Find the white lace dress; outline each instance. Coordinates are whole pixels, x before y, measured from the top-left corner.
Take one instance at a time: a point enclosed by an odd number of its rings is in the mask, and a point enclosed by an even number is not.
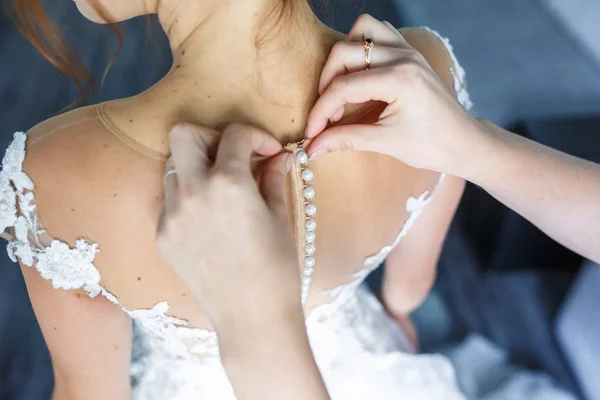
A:
[[[34,183],[21,168],[24,160],[27,136],[19,131],[6,151],[0,176],[0,231],[9,232],[8,254],[14,262],[18,257],[23,265],[36,268],[44,279],[50,280],[56,289],[84,289],[90,297],[103,296],[121,307],[135,322],[134,346],[143,343],[143,356],[133,362],[131,370],[134,386],[134,398],[147,400],[236,399],[220,361],[216,333],[187,327],[187,322],[169,315],[169,304],[165,302],[158,303],[151,309],[128,310],[121,306],[117,298],[102,287],[100,273],[93,263],[99,246],[82,239],[78,240],[74,248],[49,236],[38,219],[34,197]],[[413,355],[404,333],[386,314],[381,305],[362,284],[366,276],[379,265],[407,233],[431,198],[430,192],[426,192],[417,198],[410,198],[405,205],[409,216],[394,242],[364,262],[364,270],[356,274],[353,281],[330,291],[332,301],[313,310],[307,317],[307,329],[315,357],[332,398],[336,400],[369,399],[387,400],[396,399],[464,399],[457,386],[452,365],[441,355]],[[464,84],[464,72],[455,59],[447,40],[443,39],[455,63],[451,71],[459,101],[468,109],[471,105]]]

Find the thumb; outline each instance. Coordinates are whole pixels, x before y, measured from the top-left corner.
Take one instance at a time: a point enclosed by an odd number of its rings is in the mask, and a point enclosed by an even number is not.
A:
[[[198,179],[206,174],[211,162],[211,157],[216,151],[221,135],[216,131],[206,128],[186,123],[175,125],[169,135],[172,162],[172,166],[177,172],[177,179],[181,187],[198,181]]]
[[[264,169],[263,174],[260,180],[260,190],[265,200],[268,207],[279,221],[287,221],[288,217],[287,212],[287,205],[286,176],[293,161],[291,153],[282,153],[270,160]]]
[[[378,132],[378,127],[373,125],[368,125],[352,124],[350,125],[335,126],[324,131],[315,138],[311,143],[308,149],[308,153],[311,160],[313,160],[331,152],[347,150],[364,151],[372,151],[387,154],[386,144],[381,137],[381,132]]]

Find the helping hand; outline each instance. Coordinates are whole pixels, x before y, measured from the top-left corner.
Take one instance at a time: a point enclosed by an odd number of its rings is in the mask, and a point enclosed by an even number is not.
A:
[[[165,175],[165,200],[157,231],[157,244],[165,259],[176,271],[203,307],[217,330],[234,325],[245,325],[244,317],[253,318],[253,325],[261,318],[269,318],[276,314],[293,313],[301,316],[300,293],[300,276],[293,236],[287,213],[285,187],[286,166],[291,160],[288,154],[279,154],[283,148],[273,137],[255,128],[236,125],[227,128],[221,136],[215,131],[190,125],[178,125],[170,134],[172,157],[167,164],[167,168],[174,168],[176,173]],[[250,163],[251,151],[267,157],[275,156],[263,169],[259,187],[253,178]],[[215,153],[217,158],[213,164],[210,157]]]
[[[369,16],[362,16],[353,27],[346,40],[335,45],[322,73],[319,88],[321,94],[309,116],[306,131],[307,138],[315,138],[307,150],[313,159],[329,152],[340,150],[372,151],[389,155],[413,167],[451,173],[464,158],[465,146],[469,141],[469,135],[480,129],[479,125],[457,101],[453,93],[445,86],[420,53],[413,49],[399,32],[389,22],[381,22]],[[342,117],[345,105],[365,103],[372,101],[384,102],[388,105],[374,124],[353,124],[327,127],[329,122],[337,123]],[[371,53],[371,68],[367,70],[363,42],[365,37],[373,38],[375,45]]]

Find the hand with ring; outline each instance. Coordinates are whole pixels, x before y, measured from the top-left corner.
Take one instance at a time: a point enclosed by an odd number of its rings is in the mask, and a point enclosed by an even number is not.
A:
[[[314,158],[331,151],[342,150],[352,150],[372,151],[392,156],[414,167],[452,173],[450,166],[460,160],[466,136],[479,129],[479,123],[473,119],[435,73],[421,54],[411,47],[400,32],[387,22],[381,22],[367,15],[362,15],[356,22],[345,41],[336,43],[324,67],[319,84],[320,97],[309,115],[306,131],[306,137],[313,140],[307,152]],[[366,103],[372,101],[385,102],[387,106],[375,123],[342,125],[329,127],[329,123],[336,123],[344,116],[345,105]]]
[[[475,183],[531,222],[559,243],[599,263],[598,224],[589,224],[589,220],[597,220],[600,191],[589,188],[598,188],[599,165],[566,155],[504,130],[488,121],[473,119],[423,58],[392,25],[365,15],[360,17],[345,41],[336,44],[323,70],[319,87],[320,96],[309,116],[306,131],[307,138],[313,139],[307,152],[313,159],[329,152],[340,150],[371,151],[389,155],[411,166],[450,174]],[[367,103],[371,101],[385,102],[387,106],[374,123],[327,126],[341,120],[347,104]],[[579,204],[577,212],[557,213],[556,210],[571,209],[574,203]],[[458,66],[448,65],[449,70]],[[370,38],[370,44],[363,38]]]

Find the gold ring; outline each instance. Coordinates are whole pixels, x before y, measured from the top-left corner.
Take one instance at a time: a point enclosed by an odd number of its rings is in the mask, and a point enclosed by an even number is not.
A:
[[[370,69],[371,63],[371,52],[375,45],[372,39],[367,37],[364,41],[363,45],[365,53],[365,57],[367,66],[366,69]]]

